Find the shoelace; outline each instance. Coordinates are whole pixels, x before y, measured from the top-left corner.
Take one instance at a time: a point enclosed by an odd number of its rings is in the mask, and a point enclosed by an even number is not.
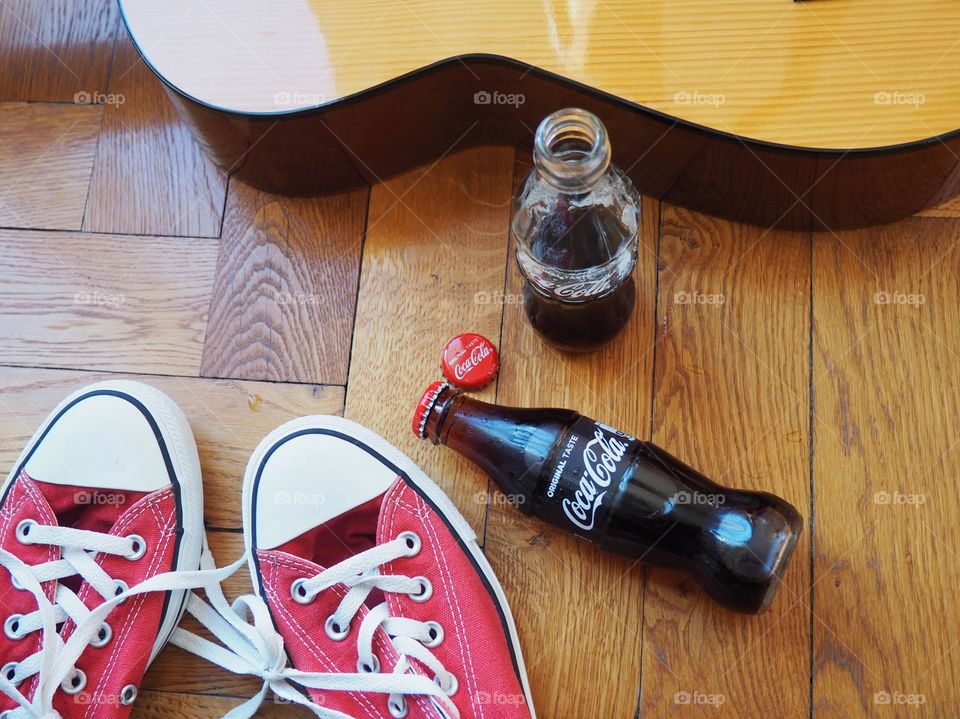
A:
[[[439,624],[391,617],[385,602],[370,610],[358,629],[358,673],[331,673],[303,672],[286,666],[287,658],[282,637],[276,632],[267,607],[261,598],[251,595],[242,596],[230,605],[218,585],[206,589],[211,605],[192,595],[186,609],[222,642],[221,646],[182,629],[176,629],[170,642],[234,673],[258,676],[264,681],[259,693],[227,714],[225,719],[249,719],[264,700],[268,689],[281,699],[305,706],[322,719],[354,719],[344,713],[317,705],[294,687],[387,694],[390,715],[399,719],[408,713],[407,696],[428,696],[443,717],[459,719],[459,713],[449,696],[456,691],[456,680],[431,653],[430,648],[444,639]],[[379,569],[384,563],[419,552],[419,539],[407,532],[396,540],[374,547],[312,577],[299,579],[292,584],[290,591],[295,600],[303,604],[310,604],[319,593],[340,583],[351,587],[337,610],[326,622],[327,633],[336,641],[344,639],[353,620],[371,591],[376,588],[389,592],[406,593],[425,600],[433,590],[424,578],[379,575]],[[380,673],[380,661],[373,652],[375,633],[381,626],[399,652],[399,660],[391,673]],[[412,673],[411,659],[416,659],[435,672],[436,680]]]
[[[60,719],[52,704],[57,690],[75,694],[84,688],[85,678],[74,665],[90,644],[106,645],[112,633],[105,621],[114,607],[134,596],[154,592],[203,589],[213,607],[191,593],[186,609],[226,645],[226,649],[179,628],[171,634],[170,642],[236,673],[255,675],[264,681],[258,694],[226,714],[224,719],[248,719],[256,712],[269,690],[285,700],[305,706],[322,719],[354,719],[342,713],[318,706],[293,686],[339,691],[358,691],[388,694],[392,714],[397,707],[406,715],[406,695],[430,696],[449,718],[458,719],[460,715],[441,687],[422,676],[407,673],[411,666],[403,653],[394,672],[388,675],[301,672],[287,666],[283,641],[274,628],[267,607],[257,596],[244,596],[229,605],[220,584],[246,564],[246,557],[218,570],[205,540],[199,571],[180,570],[159,574],[131,588],[111,578],[92,558],[99,552],[134,558],[147,550],[142,538],[134,536],[123,538],[70,528],[45,527],[32,523],[18,529],[18,536],[27,543],[60,546],[62,558],[30,567],[12,553],[0,549],[0,565],[9,571],[14,585],[33,593],[39,607],[32,613],[8,619],[4,626],[20,636],[42,629],[42,650],[26,659],[0,668],[0,690],[19,704],[19,708],[2,713],[2,719]],[[46,596],[40,583],[76,575],[82,577],[105,599],[95,610],[89,610],[70,589],[58,583],[53,603]],[[400,632],[398,649],[422,634],[409,620],[390,620],[385,606],[377,609],[378,624],[367,631],[371,643],[377,625]],[[32,702],[16,688],[25,678],[40,675]],[[439,662],[410,645],[407,653],[442,671]],[[59,635],[59,625],[69,617],[76,627],[65,643]],[[132,705],[138,691],[134,685],[123,688],[119,701]]]

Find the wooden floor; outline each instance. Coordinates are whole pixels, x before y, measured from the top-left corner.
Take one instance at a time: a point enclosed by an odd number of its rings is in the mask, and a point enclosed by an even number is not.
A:
[[[370,426],[411,454],[446,490],[480,535],[516,615],[541,719],[630,719],[634,717],[940,717],[960,717],[960,448],[960,202],[890,226],[839,234],[789,234],[725,222],[645,199],[636,312],[627,331],[605,350],[585,356],[561,355],[536,339],[516,302],[520,286],[508,234],[510,190],[526,166],[507,148],[451,153],[436,165],[348,195],[311,199],[276,198],[229,179],[206,160],[124,34],[113,0],[1,0],[0,8],[0,163],[0,458],[7,467],[43,416],[74,387],[108,376],[135,375],[173,395],[190,417],[202,455],[210,542],[222,564],[241,553],[239,491],[243,468],[258,439],[280,422],[305,413],[341,413]],[[440,350],[450,335],[477,330],[500,344],[503,366],[499,381],[482,395],[506,404],[569,406],[654,441],[726,484],[776,491],[802,509],[807,528],[774,609],[757,619],[719,611],[680,576],[617,559],[485,498],[486,482],[451,452],[418,443],[409,431],[409,416],[422,388],[437,376]],[[135,717],[216,717],[257,689],[169,647],[147,674]],[[299,708],[270,704],[264,717],[308,716]],[[229,592],[249,591],[248,577],[235,577]]]

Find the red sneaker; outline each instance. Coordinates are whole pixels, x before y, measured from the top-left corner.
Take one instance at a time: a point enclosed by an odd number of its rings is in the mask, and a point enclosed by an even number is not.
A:
[[[397,719],[531,719],[535,717],[514,621],[503,592],[471,529],[440,488],[395,447],[365,428],[339,417],[314,416],[298,419],[281,426],[262,441],[247,466],[243,497],[244,530],[255,590],[266,605],[295,670],[319,676],[339,675],[343,680],[334,688],[309,689],[312,702],[330,715],[374,719],[389,715]]]
[[[0,719],[44,717],[119,719],[129,715],[144,673],[180,621],[186,591],[136,591],[137,585],[158,574],[198,567],[203,539],[203,505],[198,455],[187,420],[174,402],[157,390],[139,383],[120,381],[91,385],[70,396],[48,417],[26,447],[0,492],[0,617],[4,630],[0,638]]]

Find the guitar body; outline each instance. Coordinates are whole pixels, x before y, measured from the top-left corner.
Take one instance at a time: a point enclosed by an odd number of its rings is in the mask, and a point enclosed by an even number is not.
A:
[[[144,59],[164,82],[203,145],[221,166],[250,184],[281,194],[314,194],[341,191],[383,179],[470,146],[528,144],[540,118],[563,106],[579,106],[597,113],[608,127],[616,161],[643,193],[718,216],[764,225],[804,230],[840,229],[891,221],[947,199],[960,189],[960,20],[960,6],[952,0],[807,0],[733,0],[727,4],[709,0],[477,0],[471,3],[436,0],[274,0],[267,4],[256,0],[120,0],[127,26]]]

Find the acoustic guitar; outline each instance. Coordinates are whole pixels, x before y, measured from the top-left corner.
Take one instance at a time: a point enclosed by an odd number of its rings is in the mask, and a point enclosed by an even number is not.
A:
[[[709,213],[768,226],[818,230],[860,226],[892,220],[946,199],[960,189],[960,2],[945,0],[399,0],[119,0],[127,26],[144,59],[165,84],[204,146],[221,166],[255,186],[289,195],[340,191],[382,179],[467,147],[492,144],[517,146],[530,141],[540,118],[561,106],[581,106],[598,114],[608,127],[616,163],[628,172],[641,192]]]

